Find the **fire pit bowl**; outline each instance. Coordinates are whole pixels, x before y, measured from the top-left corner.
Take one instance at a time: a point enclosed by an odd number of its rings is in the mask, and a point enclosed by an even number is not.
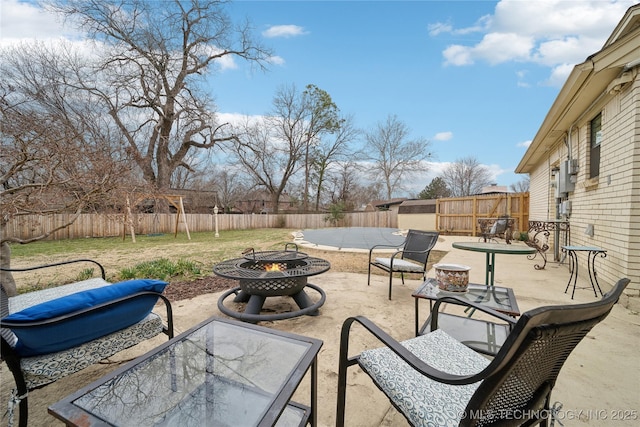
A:
[[[249,321],[276,320],[294,317],[304,314],[318,315],[317,309],[324,303],[326,296],[320,288],[307,283],[307,277],[327,271],[330,267],[330,263],[323,259],[310,257],[305,253],[299,252],[296,244],[287,244],[284,251],[254,251],[251,247],[243,252],[243,257],[227,260],[213,266],[214,274],[239,281],[239,286],[225,293],[218,301],[218,308],[227,315]],[[276,296],[291,296],[301,309],[293,312],[264,315],[260,314],[266,298]],[[231,310],[222,304],[230,294],[235,294],[234,302],[247,302],[244,314]],[[320,300],[314,304],[304,291],[306,286],[321,294]]]

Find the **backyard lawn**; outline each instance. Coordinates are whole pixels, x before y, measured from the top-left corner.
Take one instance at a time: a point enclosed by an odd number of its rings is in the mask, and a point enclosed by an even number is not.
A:
[[[169,281],[172,285],[165,291],[171,300],[190,298],[204,292],[213,292],[233,286],[234,282],[213,275],[211,266],[226,259],[240,257],[245,249],[252,248],[256,250],[277,250],[284,249],[285,244],[293,241],[292,229],[254,229],[222,231],[217,239],[212,232],[192,233],[189,241],[185,233],[148,236],[137,236],[134,244],[129,237],[124,240],[120,237],[36,242],[25,245],[12,245],[12,267],[16,268],[47,264],[72,259],[88,258],[100,262],[106,270],[107,280],[114,282],[135,277],[152,277]],[[86,263],[33,272],[13,273],[20,293],[79,280],[99,273]],[[300,248],[304,252],[312,256],[330,260],[333,271],[367,273],[368,252],[356,253]],[[433,250],[428,263],[436,263],[445,253]]]

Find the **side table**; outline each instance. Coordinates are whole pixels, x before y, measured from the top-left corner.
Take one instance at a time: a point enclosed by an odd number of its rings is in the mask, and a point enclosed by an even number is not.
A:
[[[436,280],[429,277],[412,295],[415,301],[415,332],[416,336],[424,334],[431,323],[431,315],[420,328],[419,317],[419,300],[424,299],[429,300],[431,306],[433,302],[444,296],[455,296],[465,301],[478,303],[514,318],[521,314],[512,288],[508,288],[496,286],[490,287],[485,285],[469,283],[468,292],[448,292],[439,290]],[[510,325],[493,323],[441,312],[438,316],[438,328],[443,330],[453,337],[474,350],[489,355],[495,355],[510,332]]]
[[[69,426],[125,426],[148,427],[163,425],[167,426],[247,426],[270,427],[276,425],[317,426],[317,356],[322,345],[321,340],[279,331],[238,321],[213,317],[198,325],[49,407],[48,412]],[[308,371],[311,375],[310,406],[290,401],[294,393]]]
[[[597,274],[595,268],[595,260],[596,256],[605,257],[607,251],[599,247],[579,246],[562,246],[562,249],[568,254],[570,261],[570,277],[567,285],[565,291],[566,294],[573,280],[573,288],[571,296],[572,300],[574,297],[577,281],[579,266],[577,256],[577,252],[587,252],[587,267],[589,275],[590,283],[596,297],[598,296],[597,290],[602,296],[603,294],[597,279]]]

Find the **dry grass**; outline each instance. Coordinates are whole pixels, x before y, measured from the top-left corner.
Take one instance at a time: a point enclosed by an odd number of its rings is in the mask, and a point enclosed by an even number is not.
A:
[[[331,263],[331,269],[335,271],[345,272],[360,273],[366,274],[368,270],[368,252],[349,252],[322,250],[303,248],[303,251],[312,256],[329,260]],[[439,261],[447,252],[433,250],[430,255],[428,264],[428,268]],[[377,268],[371,271],[374,274],[387,274]]]
[[[193,233],[188,241],[185,234],[149,237],[141,235],[134,244],[129,240],[124,241],[120,238],[102,239],[90,239],[50,242],[39,242],[12,248],[12,267],[26,267],[52,263],[71,259],[88,258],[96,260],[104,266],[109,281],[120,280],[119,274],[122,269],[129,268],[143,262],[163,258],[175,261],[183,259],[201,263],[203,276],[212,275],[212,265],[226,259],[239,257],[244,249],[251,247],[257,250],[272,250],[283,249],[286,243],[292,242],[292,230],[284,229],[266,229],[264,230],[242,230],[221,232],[218,238],[213,237],[211,233]],[[92,268],[88,263],[24,273],[13,273],[20,292],[51,286],[78,280],[87,268]],[[312,256],[330,260],[332,271],[362,273],[367,273],[368,252],[349,252],[322,250],[301,247],[300,250]],[[432,251],[429,261],[430,265],[439,261],[446,252]],[[375,269],[374,274],[385,274],[381,270]]]

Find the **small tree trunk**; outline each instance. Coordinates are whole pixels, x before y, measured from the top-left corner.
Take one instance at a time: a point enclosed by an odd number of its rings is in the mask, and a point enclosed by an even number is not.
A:
[[[7,295],[10,297],[17,295],[17,288],[13,277],[11,272],[5,271],[0,270],[0,284],[4,289]],[[11,250],[9,245],[7,242],[3,242],[0,246],[0,267],[5,268],[10,268],[10,262]]]
[[[126,222],[128,227],[131,234],[133,244],[134,243],[136,243],[136,239],[134,227],[133,219],[130,202],[129,198],[127,196],[126,203],[126,216],[127,220]]]

